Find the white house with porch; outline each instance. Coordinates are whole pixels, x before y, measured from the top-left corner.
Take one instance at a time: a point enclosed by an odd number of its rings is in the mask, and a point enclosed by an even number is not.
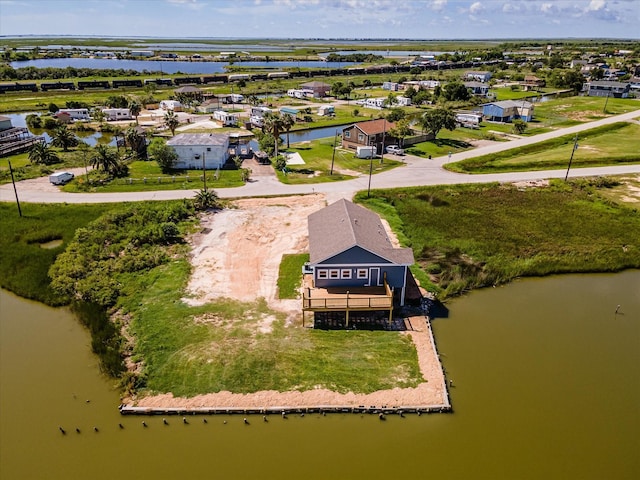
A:
[[[167,141],[167,145],[173,148],[178,156],[178,159],[173,166],[177,169],[202,169],[204,164],[204,169],[211,170],[220,168],[227,162],[229,155],[229,136],[226,134],[202,133],[183,133],[175,136]]]

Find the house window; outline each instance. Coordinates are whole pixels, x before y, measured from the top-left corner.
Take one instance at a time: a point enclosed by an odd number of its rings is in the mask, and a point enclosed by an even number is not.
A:
[[[364,138],[365,138],[364,134],[360,133],[359,135],[358,133],[358,141],[360,142],[364,142]]]
[[[357,278],[360,279],[367,279],[368,277],[368,269],[358,269],[357,272]]]
[[[344,137],[346,138],[350,138],[350,131],[344,131],[343,134],[344,132]]]
[[[344,279],[351,279],[352,277],[352,270],[350,269],[342,269],[341,272],[341,278]]]
[[[317,278],[320,279],[327,279],[328,277],[328,270],[324,269],[318,269],[317,272]]]
[[[340,273],[338,269],[332,269],[330,270],[329,271],[329,278],[332,279],[337,279],[341,278],[339,276]]]
[[[211,148],[209,147],[207,147],[207,152],[211,152]]]

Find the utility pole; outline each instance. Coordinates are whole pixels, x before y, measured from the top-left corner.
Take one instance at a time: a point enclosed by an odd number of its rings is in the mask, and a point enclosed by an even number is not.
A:
[[[8,161],[8,165],[10,170],[11,178],[15,195],[18,209],[19,213],[19,216],[22,217],[21,207],[20,205],[16,187],[15,182],[12,166],[10,161]]]
[[[335,153],[337,141],[338,129],[336,129],[335,133],[333,149],[331,166],[330,173],[330,175],[332,175],[334,166]]]
[[[385,149],[385,145],[386,125],[386,118],[384,118],[383,121],[383,127],[382,146],[381,157],[380,164],[384,163],[383,162]]]
[[[203,151],[202,159],[203,179],[204,187],[204,191],[207,191],[206,177],[205,162],[205,152]]]
[[[566,182],[568,178],[569,172],[574,154],[578,147],[578,135],[576,134],[573,147],[568,166],[567,171],[565,177],[565,182]]]
[[[607,92],[607,94],[603,110],[603,113],[606,113],[606,110],[609,97],[610,93],[611,92]]]
[[[370,196],[371,183],[372,173],[373,160],[373,156],[372,155],[370,159],[370,163],[369,178],[368,183],[367,198],[371,197]]]

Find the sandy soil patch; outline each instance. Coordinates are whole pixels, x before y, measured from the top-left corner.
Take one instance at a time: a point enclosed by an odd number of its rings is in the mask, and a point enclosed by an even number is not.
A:
[[[235,208],[205,215],[201,222],[201,231],[191,237],[193,273],[187,288],[188,295],[182,300],[192,305],[199,305],[224,297],[250,302],[260,297],[265,298],[271,308],[288,313],[290,326],[300,328],[300,300],[278,300],[276,284],[280,261],[283,253],[302,253],[308,251],[307,216],[325,206],[327,202],[323,194],[303,196],[245,199],[234,202]],[[223,392],[196,396],[191,398],[175,398],[170,393],[133,400],[125,400],[125,404],[154,408],[195,408],[202,407],[235,408],[311,407],[316,406],[440,406],[446,403],[445,379],[432,340],[430,327],[423,316],[409,318],[408,322],[413,330],[401,333],[410,336],[416,347],[420,369],[425,381],[414,388],[398,388],[380,391],[369,394],[339,393],[320,388],[301,392],[262,391],[250,394]],[[257,330],[268,335],[275,319],[267,314],[257,321]],[[198,322],[224,327],[217,315],[206,315],[195,320]],[[388,223],[383,222],[394,246],[400,246],[397,237],[391,232]]]
[[[36,178],[24,180],[20,182],[20,186],[24,186],[25,190],[31,190],[45,192],[62,192],[61,187],[51,184],[49,180],[49,175]],[[86,171],[84,167],[78,167],[80,168],[60,169],[56,169],[56,172],[68,172],[73,173],[75,177],[79,177],[84,176]],[[94,167],[88,167],[90,172]]]
[[[307,216],[325,206],[326,202],[322,194],[303,196],[236,200],[234,208],[208,214],[201,221],[201,231],[190,239],[193,245],[191,261],[195,269],[187,288],[188,296],[183,300],[192,305],[199,305],[224,297],[249,302],[261,297],[266,299],[271,307],[283,311],[291,311],[294,304],[295,311],[299,311],[298,301],[285,301],[277,299],[277,278],[279,266],[283,254],[306,252],[308,248],[307,227]]]

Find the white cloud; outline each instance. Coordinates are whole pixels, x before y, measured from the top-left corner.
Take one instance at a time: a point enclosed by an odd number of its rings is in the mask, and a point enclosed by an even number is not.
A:
[[[432,10],[437,11],[441,11],[446,7],[447,1],[448,0],[433,0],[431,6]]]
[[[603,9],[607,6],[605,0],[591,0],[589,4],[586,8],[585,10],[588,11],[598,11]]]
[[[475,2],[469,7],[469,11],[471,14],[475,14],[479,13],[483,10],[483,6],[481,2]]]

